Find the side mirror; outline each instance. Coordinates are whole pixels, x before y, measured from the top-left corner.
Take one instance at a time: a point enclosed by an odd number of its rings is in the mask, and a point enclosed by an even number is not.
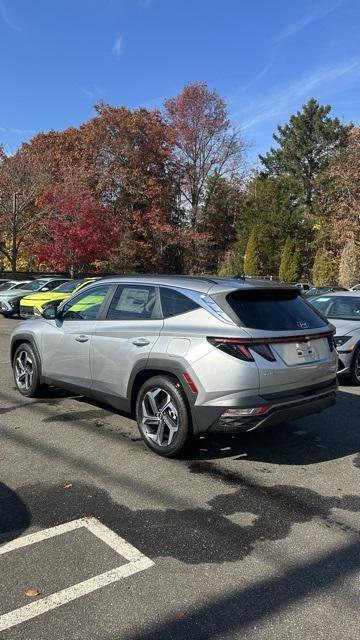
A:
[[[41,288],[41,292],[44,292],[49,291],[49,288],[45,286]]]
[[[61,317],[61,311],[60,309],[58,313],[58,306],[58,302],[47,306],[43,311],[41,315],[42,315],[42,317],[49,320],[53,320]]]

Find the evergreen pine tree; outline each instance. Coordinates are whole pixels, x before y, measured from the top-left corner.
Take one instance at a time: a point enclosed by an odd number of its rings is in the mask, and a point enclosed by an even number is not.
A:
[[[254,225],[251,232],[246,248],[244,259],[244,271],[247,276],[253,276],[260,275],[261,271],[260,255],[260,251],[258,238],[256,225]]]
[[[339,283],[341,286],[349,288],[360,282],[360,246],[352,238],[345,246],[341,254],[339,269]]]
[[[286,241],[282,251],[279,272],[279,277],[281,281],[286,282],[295,282],[300,278],[301,274],[301,262],[299,253],[296,247],[295,241],[288,237]]]

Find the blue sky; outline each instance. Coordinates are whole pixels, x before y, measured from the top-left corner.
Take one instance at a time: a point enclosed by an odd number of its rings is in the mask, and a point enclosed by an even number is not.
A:
[[[251,147],[249,154],[251,162],[270,146],[276,125],[283,122],[311,96],[333,106],[333,113],[345,121],[360,123],[360,0],[154,0],[0,0],[0,66],[1,70],[0,139],[9,153],[37,132],[64,128],[84,122],[93,115],[93,104],[101,99],[114,105],[160,107],[165,98],[175,95],[189,82],[204,80],[227,100],[232,119],[240,128]]]

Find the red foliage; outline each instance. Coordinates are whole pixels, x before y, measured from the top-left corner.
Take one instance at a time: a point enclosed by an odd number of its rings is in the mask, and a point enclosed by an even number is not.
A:
[[[74,187],[70,187],[65,190],[57,187],[44,194],[41,205],[49,211],[47,224],[40,238],[33,246],[33,251],[39,264],[45,264],[56,270],[65,270],[72,274],[82,272],[86,267],[94,266],[96,262],[108,259],[114,247],[118,241],[119,229],[114,220],[109,208],[101,204],[86,190]]]

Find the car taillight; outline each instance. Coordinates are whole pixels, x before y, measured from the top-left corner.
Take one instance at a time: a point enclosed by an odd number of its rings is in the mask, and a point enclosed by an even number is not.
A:
[[[226,353],[245,361],[255,361],[251,351],[253,351],[264,358],[269,361],[275,361],[276,359],[271,350],[270,346],[267,344],[257,343],[259,342],[253,343],[251,339],[233,338],[226,338],[208,337],[207,340],[214,346]]]

